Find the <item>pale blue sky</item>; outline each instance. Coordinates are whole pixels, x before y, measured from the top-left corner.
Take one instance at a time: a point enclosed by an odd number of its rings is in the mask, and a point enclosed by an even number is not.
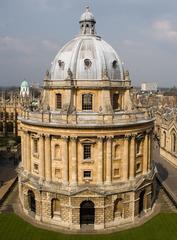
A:
[[[42,82],[46,69],[50,68],[51,62],[63,44],[73,38],[79,31],[79,26],[78,21],[86,6],[89,5],[97,21],[96,28],[97,32],[100,36],[114,47],[124,64],[125,68],[129,69],[133,85],[140,85],[141,82],[156,82],[161,86],[170,86],[177,85],[177,13],[177,0],[93,0],[84,1],[78,0],[0,0],[0,85],[6,86],[13,85],[19,85],[24,78],[30,82]]]

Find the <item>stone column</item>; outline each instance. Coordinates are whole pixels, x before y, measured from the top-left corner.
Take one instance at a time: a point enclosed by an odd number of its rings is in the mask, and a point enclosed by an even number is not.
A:
[[[136,158],[136,146],[135,135],[133,135],[131,136],[130,147],[130,169],[129,173],[130,179],[133,179],[135,176],[135,166],[136,160],[135,162]]]
[[[72,137],[70,138],[71,140],[71,172],[72,170],[71,175],[71,185],[77,185],[77,148],[76,150],[77,146],[77,137]]]
[[[69,169],[68,154],[68,136],[63,136],[61,137],[62,139],[62,152],[63,168],[63,183],[67,185],[68,183],[68,178],[69,174],[68,176]]]
[[[107,151],[106,166],[106,184],[111,184],[112,176],[112,136],[111,136],[107,138]]]
[[[100,137],[98,137],[98,142],[97,140],[98,148],[97,150],[98,154],[98,167],[97,178],[97,182],[98,184],[102,184],[103,182],[103,155],[104,157],[103,150],[104,152],[103,145],[103,141],[104,137],[102,136]]]
[[[40,177],[43,181],[45,177],[45,162],[43,161],[45,161],[44,157],[45,159],[44,150],[44,138],[42,134],[40,134],[39,143],[39,151],[40,167],[39,169]]]
[[[146,174],[148,170],[147,167],[148,169],[148,157],[149,153],[148,146],[148,134],[146,133],[144,138],[143,145],[143,174]]]
[[[124,144],[123,159],[123,179],[125,182],[128,178],[129,168],[129,140],[130,136],[129,135],[125,135],[124,140]]]
[[[31,139],[30,132],[27,132],[26,137],[26,147],[27,145],[26,151],[27,159],[26,157],[27,162],[26,165],[28,173],[29,172],[31,172]]]
[[[46,134],[45,137],[45,171],[46,181],[50,181],[49,182],[52,180],[52,176],[51,161],[51,139],[49,134]]]

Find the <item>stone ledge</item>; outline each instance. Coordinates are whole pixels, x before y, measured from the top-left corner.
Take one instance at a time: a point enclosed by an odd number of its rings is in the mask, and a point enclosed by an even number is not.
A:
[[[9,193],[14,187],[18,180],[18,179],[17,175],[16,177],[11,179],[11,180],[5,182],[4,184],[0,189],[0,204],[1,206],[7,197]]]

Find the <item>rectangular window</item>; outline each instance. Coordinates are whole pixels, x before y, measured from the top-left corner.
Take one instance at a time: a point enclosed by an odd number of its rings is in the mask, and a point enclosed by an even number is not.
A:
[[[84,171],[83,176],[85,178],[91,178],[91,171]]]
[[[56,168],[55,170],[55,174],[56,178],[60,178],[59,179],[63,176],[61,176],[61,169]]]
[[[38,152],[38,139],[33,139],[33,153],[37,154]]]
[[[136,166],[136,172],[140,172],[141,170],[141,163],[137,163]]]
[[[141,140],[137,140],[136,143],[136,154],[141,154],[142,142]]]
[[[113,94],[113,100],[112,98],[113,104],[113,109],[115,110],[119,109],[119,103],[118,102],[119,98],[119,94]]]
[[[114,176],[119,176],[120,172],[119,173],[119,168],[115,169],[114,170]]]
[[[38,164],[35,163],[34,166],[34,171],[37,172],[38,172]]]
[[[57,109],[61,109],[62,107],[62,98],[61,94],[56,94],[56,107]]]
[[[92,110],[92,94],[83,94],[82,97],[82,110]]]
[[[84,151],[83,156],[85,161],[86,160],[91,159],[91,144],[85,144],[83,145]]]

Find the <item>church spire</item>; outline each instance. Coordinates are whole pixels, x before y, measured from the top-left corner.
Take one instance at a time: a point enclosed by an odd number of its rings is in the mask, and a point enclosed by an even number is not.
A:
[[[94,16],[90,11],[90,9],[87,5],[85,12],[81,15],[79,23],[80,23],[80,33],[83,34],[95,35],[96,34],[95,27],[96,22]]]

